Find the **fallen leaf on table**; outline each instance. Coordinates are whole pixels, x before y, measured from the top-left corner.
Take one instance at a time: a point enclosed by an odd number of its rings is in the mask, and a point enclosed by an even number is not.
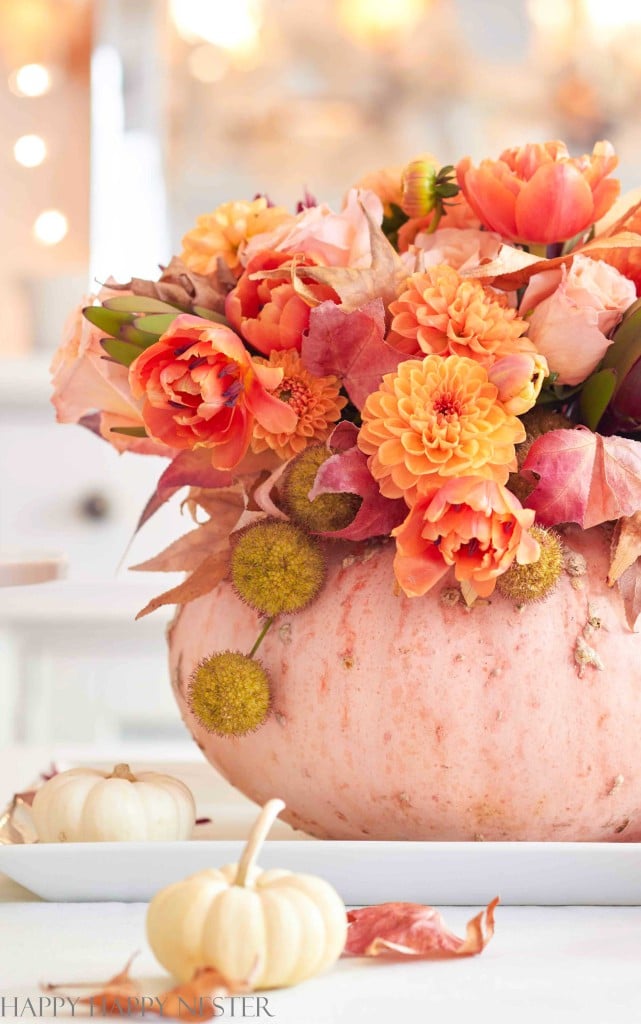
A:
[[[73,1005],[72,1016],[76,1016],[76,1006],[86,1006],[90,1008],[90,1016],[98,1015],[93,1012],[99,1008],[100,1016],[131,1016],[154,1014],[162,1018],[174,1018],[179,1019],[187,1014],[189,1020],[196,1024],[207,1021],[218,1015],[219,1009],[214,1002],[214,998],[250,993],[253,989],[253,982],[258,973],[256,966],[248,979],[240,981],[231,981],[214,968],[207,967],[196,970],[192,979],[188,982],[177,985],[158,996],[144,996],[139,983],[130,976],[131,963],[138,954],[134,953],[122,970],[104,984],[93,982],[74,982],[41,985],[42,991],[53,992],[61,990],[96,989],[91,995],[78,999]]]
[[[494,911],[499,901],[498,896],[480,913],[468,922],[464,940],[448,930],[439,912],[430,906],[410,903],[386,903],[348,912],[348,929],[345,954],[357,956],[367,956],[412,957],[426,959],[442,959],[475,955],[481,953],[494,934]]]

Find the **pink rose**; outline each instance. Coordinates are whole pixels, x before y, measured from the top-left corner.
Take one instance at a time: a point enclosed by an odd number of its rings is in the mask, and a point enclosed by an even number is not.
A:
[[[134,437],[112,432],[113,427],[144,427],[141,413],[142,403],[134,399],[129,388],[127,367],[110,361],[100,343],[105,333],[84,318],[82,308],[92,303],[94,297],[90,297],[71,314],[66,324],[64,339],[54,355],[50,369],[53,387],[52,401],[55,408],[57,421],[64,423],[75,423],[94,413],[98,414],[97,428],[102,437],[119,451],[130,450],[138,453],[171,456],[170,450],[164,445],[147,438]],[[106,298],[113,293],[104,288],[99,297]]]
[[[557,374],[557,384],[575,385],[586,379],[599,364],[611,342],[607,336],[617,325],[625,311],[637,298],[634,284],[613,267],[603,261],[576,254],[569,269],[565,265],[558,270],[544,271],[532,277],[521,303],[520,314],[530,320],[528,336],[540,353],[546,357],[551,372]]]
[[[482,231],[472,228],[461,229],[453,228],[444,228],[430,234],[424,231],[418,233],[410,250],[416,260],[415,271],[423,271],[429,266],[445,263],[457,270],[468,270],[497,257],[502,244],[502,238],[494,232]]]
[[[242,256],[245,264],[263,250],[273,250],[290,254],[300,253],[323,265],[359,268],[370,267],[372,258],[369,227],[364,208],[379,226],[382,222],[383,210],[380,199],[372,191],[352,189],[347,194],[343,208],[338,214],[325,204],[303,210],[295,219],[279,226],[272,232],[256,235],[249,240]]]

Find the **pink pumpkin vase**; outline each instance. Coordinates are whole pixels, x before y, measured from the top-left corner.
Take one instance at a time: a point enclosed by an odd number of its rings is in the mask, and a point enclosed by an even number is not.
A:
[[[610,539],[602,528],[586,532],[571,528],[563,540],[578,556],[574,575],[565,572],[550,598],[520,609],[500,594],[467,610],[450,579],[421,599],[395,594],[390,543],[354,557],[341,545],[330,550],[328,581],[318,600],[301,614],[275,622],[258,653],[273,682],[273,709],[262,729],[241,738],[221,738],[205,731],[189,710],[186,694],[190,674],[201,658],[226,648],[249,652],[259,630],[259,618],[235,597],[229,584],[180,609],[168,635],[173,686],[184,721],[207,758],[232,784],[259,804],[276,795],[288,803],[283,817],[291,824],[316,836],[336,839],[620,841],[641,841],[641,636],[628,628],[619,591],[606,586]]]

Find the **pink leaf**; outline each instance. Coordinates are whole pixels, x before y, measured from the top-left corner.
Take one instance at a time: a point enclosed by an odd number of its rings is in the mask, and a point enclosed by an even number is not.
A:
[[[402,499],[392,500],[381,495],[378,485],[370,473],[367,464],[367,457],[355,445],[357,430],[352,424],[343,423],[335,430],[328,443],[331,448],[342,446],[344,448],[325,461],[319,469],[312,489],[309,494],[310,502],[323,493],[351,493],[362,497],[361,505],[353,521],[344,529],[323,534],[331,538],[360,541],[379,536],[387,536],[393,528],[399,525],[407,515],[407,507]],[[347,448],[351,436],[352,446]]]
[[[641,443],[617,436],[604,437],[583,427],[570,430],[557,430],[544,434],[534,442],[523,465],[523,470],[537,473],[541,478],[527,500],[527,506],[535,510],[538,519],[544,526],[573,521],[586,529],[607,521],[633,515],[641,508]]]
[[[385,324],[385,313],[383,301],[379,298],[351,312],[346,312],[333,302],[325,301],[311,311],[309,330],[302,343],[302,360],[307,370],[318,376],[333,374],[341,378],[352,402],[360,409],[371,392],[376,390],[383,374],[394,371],[402,356],[384,342]]]
[[[479,954],[484,949],[494,933],[494,910],[499,901],[496,897],[486,909],[468,922],[464,940],[447,929],[439,912],[432,907],[409,903],[387,903],[348,912],[348,929],[345,953],[359,956],[406,956],[430,959],[442,959]]]
[[[641,559],[632,564],[620,577],[617,584],[622,596],[628,625],[632,631],[636,631],[639,617],[641,613]]]

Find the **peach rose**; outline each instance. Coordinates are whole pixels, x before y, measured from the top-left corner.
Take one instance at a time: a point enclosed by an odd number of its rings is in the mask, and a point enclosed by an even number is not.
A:
[[[530,319],[528,336],[538,351],[546,357],[551,371],[557,374],[557,384],[575,385],[586,379],[599,364],[611,342],[607,336],[617,325],[625,311],[637,298],[634,284],[613,267],[603,261],[576,254],[569,269],[564,265],[558,270],[544,271],[532,277],[522,300],[520,313]]]
[[[129,450],[140,454],[171,455],[165,445],[149,439],[134,437],[112,432],[112,427],[143,428],[142,403],[133,398],[129,385],[127,368],[109,359],[100,343],[105,334],[85,318],[82,312],[83,308],[93,303],[95,297],[91,296],[73,312],[66,322],[63,341],[54,355],[50,369],[53,388],[52,402],[55,408],[57,421],[63,423],[76,423],[94,413],[98,413],[98,428],[101,436],[119,451]],[[98,298],[106,298],[114,293],[103,289]]]
[[[402,525],[391,531],[396,538],[395,575],[402,590],[410,597],[421,596],[430,590],[454,565],[456,580],[468,581],[479,597],[487,597],[494,591],[497,577],[503,574],[516,559],[518,564],[529,564],[537,561],[540,556],[539,544],[527,532],[534,522],[534,512],[523,508],[514,494],[494,481],[469,476],[447,481],[436,493],[419,498]]]
[[[462,229],[444,228],[431,233],[422,231],[417,234],[409,251],[415,258],[415,272],[424,271],[428,267],[443,263],[459,271],[471,269],[496,258],[503,243],[501,237],[494,232],[483,231],[473,228]]]
[[[358,269],[370,267],[372,259],[369,226],[364,209],[379,226],[383,217],[383,208],[380,199],[371,191],[350,189],[342,209],[338,214],[325,204],[304,209],[291,223],[287,223],[266,234],[254,236],[246,246],[244,256],[248,263],[264,249],[290,254],[303,254],[316,263],[328,266],[338,266]]]
[[[296,424],[296,413],[270,393],[282,381],[283,371],[253,362],[238,336],[227,327],[186,314],[177,317],[163,336],[132,363],[129,373],[131,389],[136,398],[144,399],[142,418],[150,436],[177,449],[211,448],[213,467],[230,471],[240,462],[248,450],[255,421],[273,433],[293,431]]]
[[[617,198],[620,188],[619,181],[607,177],[617,164],[618,160],[611,144],[605,141],[596,143],[592,154],[571,159],[563,142],[556,141],[543,144],[532,144],[505,150],[497,161],[484,160],[477,169],[467,156],[456,165],[458,182],[467,201],[485,226],[511,240],[542,244],[564,241],[585,230],[607,212]]]
[[[271,351],[293,348],[300,351],[303,333],[308,329],[311,310],[310,305],[297,292],[292,279],[292,257],[286,253],[269,250],[256,254],[250,261],[235,288],[227,295],[225,312],[230,324],[256,349],[267,356]],[[313,293],[319,303],[328,299],[340,301],[332,288],[302,277],[305,288]],[[282,276],[253,279],[254,274],[282,269]],[[316,264],[310,257],[297,260],[297,266],[311,266]]]

